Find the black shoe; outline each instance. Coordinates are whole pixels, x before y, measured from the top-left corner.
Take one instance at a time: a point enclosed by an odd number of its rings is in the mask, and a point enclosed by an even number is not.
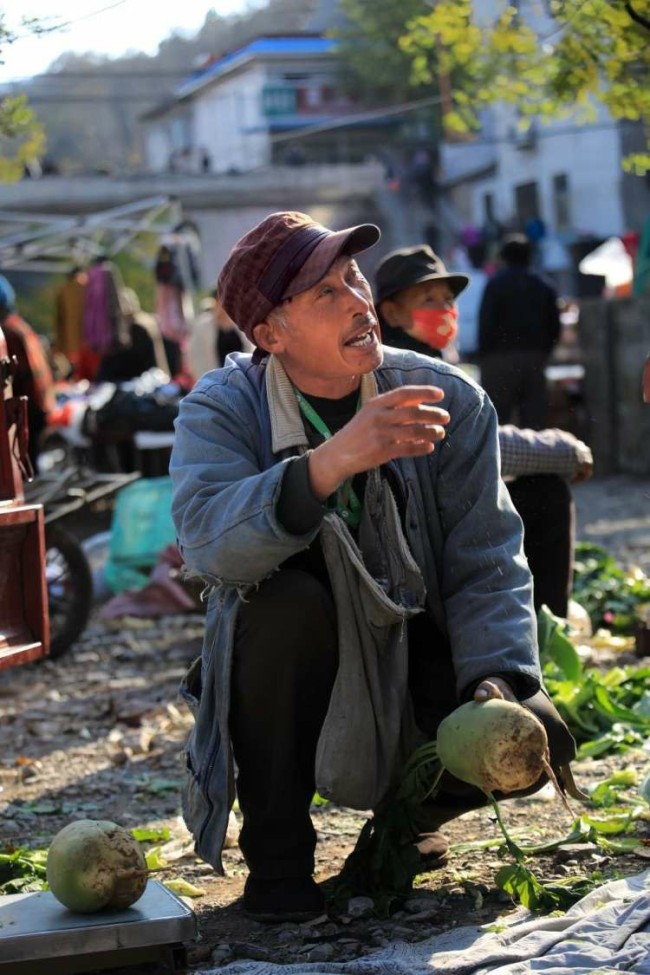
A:
[[[325,913],[325,897],[312,877],[271,879],[248,876],[246,880],[243,897],[243,910],[250,918],[264,923],[303,922],[321,916]]]

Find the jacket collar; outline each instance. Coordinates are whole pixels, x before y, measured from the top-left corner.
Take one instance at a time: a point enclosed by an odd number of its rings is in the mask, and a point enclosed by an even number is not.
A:
[[[291,382],[279,360],[271,354],[265,373],[265,382],[271,422],[272,450],[274,454],[293,447],[308,448],[308,441],[297,399]],[[362,376],[360,389],[362,405],[379,394],[375,374],[371,372]]]

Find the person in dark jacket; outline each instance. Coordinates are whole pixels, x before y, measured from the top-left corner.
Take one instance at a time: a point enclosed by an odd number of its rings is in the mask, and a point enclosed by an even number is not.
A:
[[[510,425],[499,425],[501,473],[524,526],[524,548],[534,580],[534,602],[536,610],[545,604],[558,616],[567,617],[573,575],[574,529],[575,514],[570,482],[579,482],[591,476],[593,460],[589,447],[568,432],[558,429],[532,430]],[[378,264],[375,271],[375,298],[384,344],[433,356],[439,356],[440,333],[449,334],[449,316],[455,322],[457,297],[470,282],[465,274],[448,271],[438,256],[425,244],[393,251]],[[385,329],[388,320],[395,325]]]
[[[546,387],[545,369],[550,355],[559,338],[561,328],[557,293],[549,283],[529,269],[532,253],[531,244],[524,235],[514,234],[505,238],[499,254],[505,266],[486,284],[479,312],[479,356],[481,372],[481,384],[496,407],[499,423],[515,422],[524,427],[540,430],[548,425],[548,399]]]

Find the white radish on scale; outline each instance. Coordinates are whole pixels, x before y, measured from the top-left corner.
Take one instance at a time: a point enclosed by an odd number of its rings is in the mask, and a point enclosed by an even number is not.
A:
[[[102,910],[124,910],[140,899],[146,889],[148,870],[144,855],[139,844],[127,830],[112,822],[85,819],[72,822],[57,833],[49,847],[46,866],[48,885],[53,895],[65,906],[77,913],[92,913]]]

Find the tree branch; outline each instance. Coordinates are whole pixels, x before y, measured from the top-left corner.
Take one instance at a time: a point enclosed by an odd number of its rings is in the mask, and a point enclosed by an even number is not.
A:
[[[650,32],[650,20],[644,17],[635,10],[630,2],[626,2],[624,6],[626,11],[632,20],[640,25]]]

